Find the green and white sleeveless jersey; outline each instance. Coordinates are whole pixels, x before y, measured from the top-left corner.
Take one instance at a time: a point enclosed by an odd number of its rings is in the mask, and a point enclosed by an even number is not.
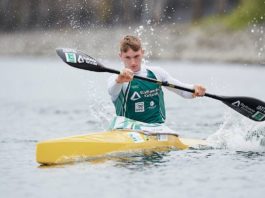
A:
[[[126,83],[120,84],[115,81],[118,75],[114,75],[109,78],[108,85],[108,90],[113,102],[118,116],[123,116],[135,120],[147,123],[164,123],[166,118],[164,99],[163,91],[160,85],[137,79],[132,80],[130,83]],[[171,77],[166,71],[161,68],[157,67],[146,67],[142,66],[141,70],[135,73],[135,75],[156,79],[160,81],[165,81],[181,86],[193,89],[193,85],[181,83],[181,82]],[[173,89],[169,87],[169,90],[173,91],[185,98],[192,98],[192,94],[188,92]]]
[[[164,98],[162,89],[160,85],[154,83],[150,83],[139,79],[133,79],[127,86],[125,92],[121,91],[118,97],[114,102],[117,116],[123,116],[131,119],[140,121],[148,123],[163,123],[165,119],[165,111]],[[147,69],[147,77],[150,78],[156,79],[156,78],[153,72]]]

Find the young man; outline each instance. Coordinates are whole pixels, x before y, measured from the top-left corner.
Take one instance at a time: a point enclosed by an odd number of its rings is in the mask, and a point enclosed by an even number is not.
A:
[[[166,118],[163,91],[160,85],[138,79],[133,79],[133,76],[136,75],[156,79],[160,81],[166,81],[169,83],[196,90],[193,94],[191,93],[166,87],[170,90],[185,98],[193,98],[199,96],[203,96],[205,93],[205,88],[200,85],[185,84],[172,77],[163,69],[159,67],[149,67],[141,65],[144,54],[144,50],[142,48],[140,39],[134,36],[125,36],[120,43],[120,52],[119,56],[125,67],[118,76],[114,75],[109,78],[108,85],[108,91],[115,106],[117,116],[123,116],[135,120],[147,123],[164,123]]]

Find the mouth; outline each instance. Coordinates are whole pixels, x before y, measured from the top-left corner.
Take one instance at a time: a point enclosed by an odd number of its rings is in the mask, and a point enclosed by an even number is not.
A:
[[[139,71],[140,67],[139,65],[127,65],[127,68],[131,69],[134,73],[135,72]]]
[[[131,69],[132,70],[135,72],[138,71],[139,67],[137,66],[132,66]]]
[[[136,68],[138,66],[131,66],[131,68]]]

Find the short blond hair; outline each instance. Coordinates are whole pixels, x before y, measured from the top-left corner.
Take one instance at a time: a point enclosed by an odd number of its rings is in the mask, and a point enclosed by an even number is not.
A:
[[[124,37],[123,38],[120,42],[120,52],[126,52],[130,49],[134,50],[132,51],[137,51],[141,49],[142,48],[141,44],[141,40],[138,37],[130,35],[128,35]]]

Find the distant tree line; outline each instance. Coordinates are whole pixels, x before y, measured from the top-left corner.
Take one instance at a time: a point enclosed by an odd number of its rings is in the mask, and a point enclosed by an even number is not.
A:
[[[257,0],[253,1],[245,0],[241,0],[240,2],[240,6],[239,6],[229,15],[225,17],[223,17],[224,23],[229,27],[233,29],[239,29],[246,26],[250,24],[260,24],[265,22],[265,1],[263,0]]]
[[[110,26],[127,24],[148,23],[162,24],[163,23],[170,23],[193,22],[205,16],[214,15],[220,15],[228,13],[238,5],[241,0],[29,0],[0,0],[0,31],[14,31],[38,29],[47,29],[70,28],[79,29],[94,26]]]

